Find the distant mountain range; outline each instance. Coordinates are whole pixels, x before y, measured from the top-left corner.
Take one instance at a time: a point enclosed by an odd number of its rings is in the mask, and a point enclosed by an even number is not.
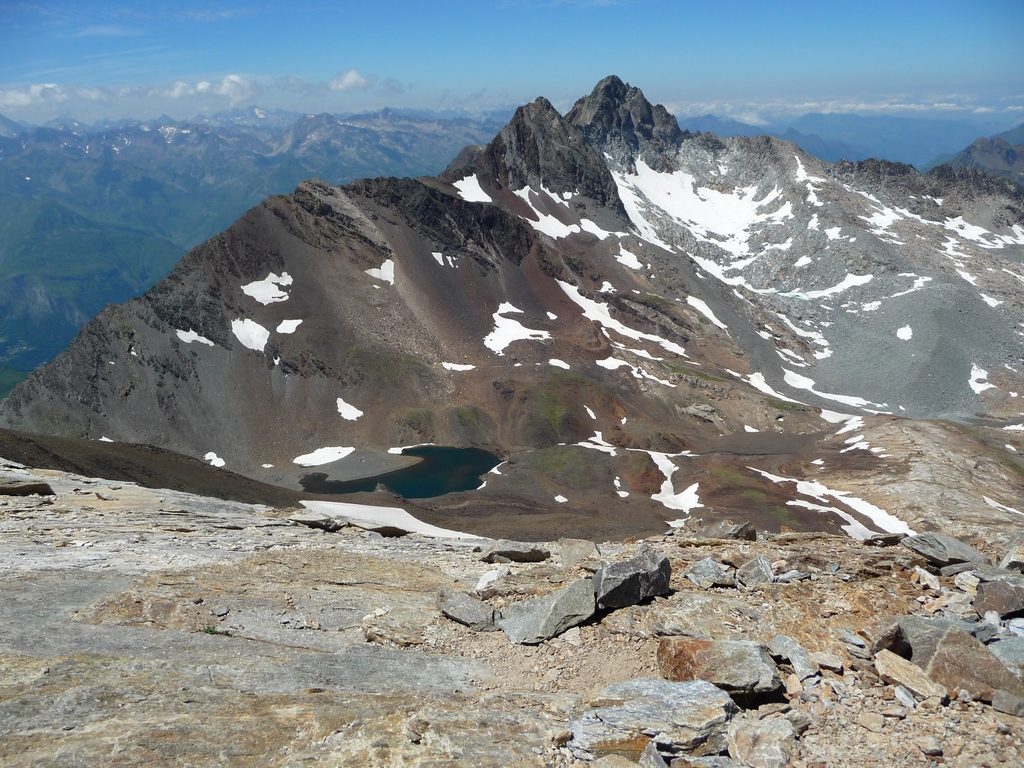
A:
[[[957,168],[973,168],[1009,178],[1024,185],[1024,124],[1013,129],[991,137],[979,138],[958,153],[949,157],[940,158],[938,162],[945,163]]]
[[[226,226],[268,194],[291,191],[301,181],[314,177],[337,183],[378,175],[416,176],[440,171],[463,146],[488,140],[502,123],[503,119],[425,116],[389,110],[360,115],[300,114],[251,107],[183,121],[169,119],[104,121],[91,126],[63,118],[41,126],[26,126],[0,116],[0,397],[12,383],[62,350],[85,321],[107,305],[144,292],[188,249]]]
[[[680,127],[685,130],[710,132],[723,137],[768,135],[794,142],[811,154],[830,163],[845,160],[856,161],[870,158],[907,163],[923,170],[939,165],[979,137],[994,133],[1007,127],[997,121],[950,120],[886,116],[834,114],[806,114],[792,120],[761,125],[754,125],[712,115],[680,119]]]

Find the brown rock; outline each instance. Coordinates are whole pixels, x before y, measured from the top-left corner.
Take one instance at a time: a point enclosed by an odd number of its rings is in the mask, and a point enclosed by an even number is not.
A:
[[[52,488],[48,483],[41,481],[0,479],[0,496],[54,495]]]
[[[761,693],[777,690],[781,685],[778,670],[765,646],[754,642],[733,640],[719,641],[685,637],[664,637],[659,643],[657,658],[660,672],[666,679],[675,681],[696,680],[706,680],[725,690],[749,693]]]
[[[980,616],[984,616],[988,611],[995,611],[1002,618],[1009,618],[1024,615],[1024,585],[1001,581],[982,582],[978,585],[973,607]]]
[[[876,733],[881,732],[885,725],[885,717],[877,712],[863,711],[858,715],[857,720],[858,724],[870,731]]]
[[[1024,695],[1024,687],[1002,663],[979,641],[968,633],[958,629],[950,629],[940,639],[932,656],[925,669],[925,673],[933,680],[951,690],[966,690],[975,698],[990,703],[994,692],[1001,689],[1016,695]]]

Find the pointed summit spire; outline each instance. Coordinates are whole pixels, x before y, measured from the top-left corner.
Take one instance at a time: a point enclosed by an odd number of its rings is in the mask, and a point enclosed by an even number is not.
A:
[[[618,146],[630,154],[641,152],[646,154],[663,155],[673,150],[685,135],[680,129],[676,120],[662,105],[651,105],[641,90],[629,85],[613,74],[601,80],[589,95],[578,100],[566,116],[566,120],[578,129],[588,140],[606,148]]]

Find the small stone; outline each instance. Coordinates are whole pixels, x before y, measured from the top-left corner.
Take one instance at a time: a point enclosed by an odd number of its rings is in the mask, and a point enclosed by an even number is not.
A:
[[[876,733],[881,732],[885,726],[885,718],[879,713],[867,711],[862,711],[857,718],[857,723],[869,731]]]
[[[210,610],[210,614],[216,617],[222,617],[226,616],[229,612],[229,608],[222,606],[216,606]]]
[[[668,768],[668,764],[658,751],[655,741],[652,739],[644,749],[640,756],[638,763],[639,768]]]
[[[842,642],[860,648],[867,648],[867,643],[863,638],[844,628],[841,628],[837,633],[837,635]]]
[[[915,709],[917,705],[917,702],[914,696],[908,689],[901,685],[897,685],[894,689],[894,698],[904,707],[911,709]]]
[[[830,652],[812,652],[810,655],[811,661],[821,668],[834,672],[841,673],[844,667],[842,660],[838,655]]]
[[[999,567],[1006,569],[1024,573],[1024,533],[1014,538],[1011,542],[1005,555],[998,563]]]
[[[915,566],[913,574],[917,583],[927,589],[938,592],[941,587],[938,577],[933,574],[926,571],[918,566]]]
[[[976,593],[980,580],[972,571],[965,571],[955,575],[953,582],[956,587],[973,597]]]
[[[943,755],[943,748],[941,742],[934,737],[925,736],[915,739],[915,743],[924,755],[932,757],[938,757]]]
[[[498,629],[497,622],[501,618],[501,614],[491,606],[467,594],[444,588],[439,594],[439,609],[442,615],[475,631],[494,631]]]
[[[329,515],[319,512],[311,511],[307,510],[298,512],[289,516],[287,520],[295,524],[331,532],[339,530],[344,524]]]

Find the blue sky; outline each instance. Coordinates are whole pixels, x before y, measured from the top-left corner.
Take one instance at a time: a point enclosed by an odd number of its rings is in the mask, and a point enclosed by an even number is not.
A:
[[[1024,121],[1024,0],[890,0],[886,2],[774,2],[651,0],[443,0],[355,2],[162,2],[0,2],[0,113],[34,122],[62,114],[83,118],[181,116],[252,104],[306,111],[353,111],[387,106],[476,111],[510,107],[544,94],[563,110],[604,75],[614,72],[682,115],[713,112],[756,122],[781,115],[817,111],[992,117],[1011,123]]]

